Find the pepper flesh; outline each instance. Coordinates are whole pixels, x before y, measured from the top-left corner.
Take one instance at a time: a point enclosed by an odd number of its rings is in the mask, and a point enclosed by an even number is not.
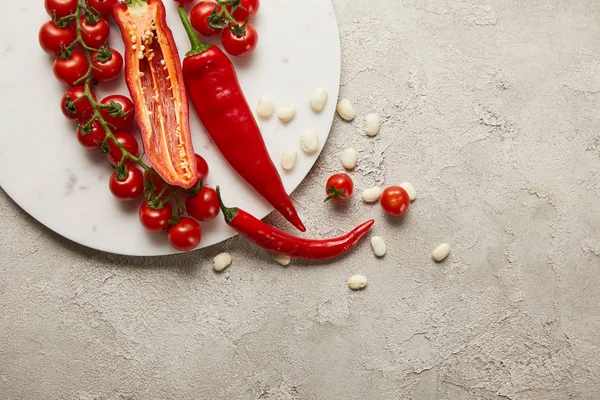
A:
[[[128,3],[118,3],[113,10],[113,15],[120,29],[125,46],[125,76],[127,85],[136,109],[137,121],[140,128],[145,154],[156,171],[168,184],[188,189],[194,186],[199,180],[189,124],[189,105],[182,75],[179,55],[171,31],[167,26],[165,7],[161,0],[133,0]]]
[[[228,225],[253,243],[262,248],[275,253],[282,254],[297,258],[317,260],[324,260],[333,258],[341,255],[352,249],[369,230],[375,222],[370,220],[360,225],[345,235],[335,238],[322,240],[306,239],[293,236],[267,225],[250,214],[238,208],[229,208],[222,204],[219,186],[217,192],[220,204],[225,220]]]
[[[233,65],[228,57],[216,46],[201,44],[191,25],[183,7],[179,7],[179,12],[193,47],[183,62],[183,75],[190,99],[210,137],[233,169],[279,212],[291,223],[302,232],[306,230],[295,209],[285,189],[280,176],[269,154],[261,133],[241,88]]]

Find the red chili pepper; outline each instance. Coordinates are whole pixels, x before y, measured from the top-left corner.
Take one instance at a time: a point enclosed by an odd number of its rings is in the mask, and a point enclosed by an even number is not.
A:
[[[204,126],[219,150],[235,171],[278,211],[297,228],[302,231],[306,230],[286,192],[280,176],[270,157],[259,128],[238,81],[234,66],[226,55],[216,46],[202,44],[193,29],[184,9],[180,5],[179,13],[192,45],[192,49],[183,62],[183,74],[190,98]]]
[[[370,229],[375,221],[370,220],[360,225],[347,234],[337,238],[321,240],[306,239],[293,236],[267,225],[248,213],[238,208],[228,208],[223,204],[220,193],[220,188],[216,187],[219,201],[226,223],[239,233],[258,246],[275,253],[287,255],[291,257],[318,260],[330,259],[339,256],[353,248]]]
[[[181,69],[180,59],[171,31],[167,26],[165,8],[161,0],[132,0],[114,6],[113,15],[120,29],[125,46],[125,78],[136,109],[137,121],[140,129],[146,156],[159,175],[169,184],[187,189],[195,185],[198,180],[195,155],[192,143],[189,122],[189,106]]]

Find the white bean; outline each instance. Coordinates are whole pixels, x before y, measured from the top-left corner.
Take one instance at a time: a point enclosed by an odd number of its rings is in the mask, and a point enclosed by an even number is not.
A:
[[[291,148],[286,148],[283,152],[281,158],[281,165],[284,170],[289,171],[293,170],[296,164],[297,158],[297,150],[294,148],[289,147]]]
[[[399,185],[399,186],[403,188],[407,193],[411,202],[415,200],[417,196],[416,190],[412,184],[408,182],[404,182]]]
[[[350,289],[355,290],[359,290],[364,289],[367,285],[368,281],[366,277],[362,275],[353,275],[348,279],[347,283]]]
[[[319,140],[318,133],[314,129],[310,129],[305,131],[301,134],[300,138],[302,150],[308,155],[312,155],[318,151],[319,147]]]
[[[341,158],[343,167],[347,170],[353,170],[355,167],[357,163],[358,157],[358,152],[354,149],[353,148],[349,148],[344,151]]]
[[[257,114],[262,118],[265,119],[269,119],[274,113],[275,107],[275,103],[269,98],[265,97],[261,97],[259,100],[256,110]]]
[[[451,249],[450,245],[446,243],[442,243],[432,251],[432,257],[436,262],[440,262],[444,260],[449,254]]]
[[[379,115],[371,113],[366,116],[365,121],[365,131],[368,136],[375,136],[379,133],[381,124],[381,121]]]
[[[228,253],[221,253],[214,258],[213,267],[214,270],[218,272],[222,271],[231,265],[232,261],[232,256]]]
[[[328,94],[324,88],[318,87],[312,92],[309,98],[310,105],[313,110],[317,112],[321,112],[324,108],[328,99]]]
[[[291,260],[290,256],[279,254],[273,254],[272,256],[274,260],[278,263],[283,266],[286,266],[290,264]]]
[[[386,245],[384,241],[381,237],[377,236],[373,236],[371,239],[371,245],[375,256],[379,257],[383,257],[386,253],[387,249]]]
[[[277,114],[279,120],[284,123],[287,123],[293,120],[296,114],[296,109],[294,105],[293,104],[289,104],[285,106],[281,108],[280,108]]]
[[[379,187],[374,187],[367,189],[363,190],[361,196],[364,202],[369,203],[373,203],[377,201],[380,197],[382,193],[382,189]]]
[[[355,118],[356,114],[356,112],[353,106],[348,99],[343,99],[338,103],[337,107],[337,111],[341,118],[347,121],[351,121]]]

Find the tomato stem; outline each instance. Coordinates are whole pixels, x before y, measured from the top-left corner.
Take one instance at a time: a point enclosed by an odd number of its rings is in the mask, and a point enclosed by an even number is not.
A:
[[[178,10],[181,21],[185,29],[191,44],[192,48],[189,52],[186,53],[186,56],[191,56],[199,54],[209,49],[213,45],[202,43],[199,37],[192,26],[188,16],[183,6],[179,6]]]

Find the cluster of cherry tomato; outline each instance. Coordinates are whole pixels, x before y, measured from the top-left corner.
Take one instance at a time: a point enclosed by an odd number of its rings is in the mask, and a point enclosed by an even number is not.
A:
[[[405,189],[399,186],[391,186],[384,189],[379,200],[382,209],[388,214],[392,216],[402,216],[407,212],[410,204],[410,199],[408,194]],[[352,179],[347,173],[340,173],[331,176],[326,183],[326,192],[327,196],[325,201],[344,202],[354,193],[354,184]]]
[[[84,148],[101,150],[115,170],[109,180],[109,188],[114,197],[122,201],[130,201],[145,198],[139,210],[140,223],[150,232],[168,232],[168,239],[173,247],[182,251],[192,250],[200,244],[202,234],[199,222],[212,221],[220,212],[216,191],[200,182],[197,187],[189,191],[167,185],[158,174],[141,160],[139,143],[132,133],[135,123],[135,107],[130,98],[120,95],[111,95],[99,101],[90,86],[97,82],[109,81],[118,77],[123,67],[123,57],[109,46],[108,40],[110,28],[107,18],[111,15],[113,6],[120,0],[87,0],[81,5],[82,0],[45,0],[45,7],[52,19],[41,27],[39,37],[41,47],[48,53],[55,57],[54,72],[57,78],[69,87],[61,100],[61,109],[66,118],[77,122],[77,139]],[[205,182],[209,172],[207,162],[200,156],[196,155],[199,176]],[[186,211],[190,218],[181,216]]]
[[[190,17],[191,23],[195,30],[202,35],[207,37],[219,34],[221,35],[221,41],[225,50],[231,55],[241,57],[248,55],[256,48],[258,41],[258,32],[249,20],[249,18],[257,14],[260,6],[260,0],[203,0],[194,6],[190,13]],[[195,0],[176,0],[181,4],[191,3]]]

